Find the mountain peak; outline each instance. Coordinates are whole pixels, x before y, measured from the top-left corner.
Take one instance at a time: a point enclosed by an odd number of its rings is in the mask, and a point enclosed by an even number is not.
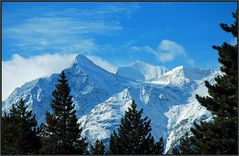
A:
[[[141,68],[147,68],[145,69],[152,68],[156,68],[167,69],[164,67],[153,65],[144,61],[138,60],[137,60],[130,65],[127,67]]]
[[[176,67],[170,71],[164,74],[167,74],[165,75],[173,74],[182,75],[191,80],[199,80],[203,78],[208,76],[212,71],[210,70],[195,68],[186,67],[182,66],[177,66],[179,67]]]
[[[212,70],[204,70],[196,68],[190,68],[182,66],[177,66],[179,67],[176,67],[162,75],[159,79],[152,81],[152,83],[161,84],[167,84],[165,85],[171,84],[179,86],[185,85],[183,84],[186,82],[197,80],[200,80],[210,75],[211,71]]]
[[[174,68],[170,71],[175,73],[176,72],[177,73],[184,72],[185,68],[184,66],[179,66]]]
[[[116,75],[118,75],[125,78],[138,81],[147,81],[158,78],[159,77],[164,73],[165,73],[167,69],[163,67],[156,66],[146,63],[147,62],[137,60],[135,62],[128,66],[123,67],[119,67],[117,73],[116,71]]]
[[[71,68],[74,69],[79,70],[79,69],[84,71],[88,73],[91,71],[98,72],[100,71],[105,73],[106,71],[100,67],[98,66],[92,61],[84,55],[80,54],[78,54],[75,58],[75,60]]]
[[[133,62],[131,66],[138,65],[149,65],[149,64],[145,62],[140,60],[135,60],[137,61]]]
[[[93,62],[86,57],[86,56],[82,54],[78,54],[75,58],[74,64],[90,64],[88,63],[92,64]]]

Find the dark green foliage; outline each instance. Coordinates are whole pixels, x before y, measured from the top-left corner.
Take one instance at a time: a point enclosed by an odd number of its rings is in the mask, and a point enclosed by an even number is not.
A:
[[[157,141],[155,144],[155,148],[153,153],[151,154],[157,154],[162,155],[164,151],[164,144],[163,137],[161,137],[158,143]]]
[[[220,24],[221,28],[225,31],[230,33],[234,36],[232,37],[236,37],[237,39],[238,35],[238,10],[234,13],[232,13],[233,18],[235,18],[235,22],[229,26],[226,24]]]
[[[191,147],[190,143],[191,144],[190,140],[188,136],[188,133],[186,133],[184,138],[180,139],[180,143],[179,147],[181,155],[182,154],[187,154],[185,155],[193,154],[193,152],[191,148]]]
[[[163,139],[161,138],[159,143],[154,143],[154,139],[151,135],[151,133],[150,120],[146,117],[142,119],[141,116],[143,112],[143,108],[139,111],[136,110],[136,106],[135,101],[133,101],[130,108],[125,112],[125,116],[123,117],[121,121],[120,126],[118,129],[118,134],[114,131],[110,139],[110,149],[109,153],[112,154],[160,154],[163,150]]]
[[[9,115],[4,112],[4,116],[2,116],[1,135],[1,154],[12,154],[10,155],[16,154],[14,155],[21,154],[38,154],[41,147],[40,137],[38,136],[39,132],[39,130],[37,127],[37,122],[35,116],[36,115],[33,115],[31,110],[29,111],[27,110],[28,106],[25,105],[23,100],[21,99],[17,104],[16,106],[12,105],[12,107],[10,110]]]
[[[102,141],[100,141],[97,139],[95,143],[95,146],[92,146],[91,144],[91,149],[90,150],[92,155],[101,155],[105,154],[105,150],[104,152],[105,148],[105,147]]]
[[[213,46],[213,48],[217,50],[219,55],[219,61],[222,65],[220,69],[224,74],[215,78],[216,83],[213,85],[206,81],[205,84],[208,89],[209,96],[203,97],[196,95],[197,100],[208,110],[212,112],[213,116],[213,121],[206,123],[195,123],[195,128],[191,129],[195,137],[194,143],[195,151],[201,154],[238,154],[238,45],[231,45],[227,43],[223,43],[223,45],[219,46]],[[229,32],[235,37],[237,37],[238,23],[237,13],[233,13],[233,17],[235,18],[235,23],[230,26],[226,24],[221,24],[222,29],[227,32]]]
[[[42,126],[43,129],[42,134],[43,138],[42,140],[44,144],[42,151],[43,154],[84,154],[86,149],[87,144],[85,143],[85,139],[81,139],[81,134],[82,130],[77,122],[76,112],[74,109],[74,105],[72,101],[72,96],[70,96],[70,89],[67,82],[64,72],[60,73],[60,79],[57,81],[59,82],[56,86],[56,90],[52,92],[53,98],[51,102],[51,106],[53,111],[52,114],[46,111],[46,124]]]
[[[174,147],[172,150],[172,154],[175,155],[180,155],[180,152],[178,148]]]
[[[178,155],[180,154],[187,155],[195,154],[195,152],[193,151],[190,139],[188,135],[188,133],[186,133],[185,136],[184,136],[180,139],[180,143],[178,147],[177,148],[173,148],[173,154]]]

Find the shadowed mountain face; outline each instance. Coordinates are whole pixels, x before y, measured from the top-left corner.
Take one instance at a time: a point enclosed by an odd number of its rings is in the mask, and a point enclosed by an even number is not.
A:
[[[77,114],[80,116],[89,112],[93,107],[95,105],[107,99],[113,94],[118,92],[122,90],[125,82],[127,82],[113,74],[108,72],[96,65],[88,59],[83,55],[78,55],[70,68],[64,70],[65,73],[68,80],[69,85],[71,89],[71,94],[73,97],[74,102],[76,106]],[[12,103],[16,103],[22,96],[25,100],[31,107],[36,114],[39,122],[45,122],[45,111],[51,111],[50,103],[52,96],[51,94],[54,89],[60,74],[54,74],[49,77],[40,78],[27,83],[20,87],[15,89],[13,93],[3,102],[3,110],[8,110]]]
[[[203,82],[206,80],[213,81],[213,78],[220,74],[218,70],[213,72],[209,70],[190,69],[179,66],[169,71],[162,67],[157,67],[141,62],[137,62],[128,67],[120,67],[115,75],[96,65],[86,57],[82,55],[78,55],[70,68],[64,70],[70,87],[79,121],[84,128],[83,134],[91,144],[97,139],[102,139],[107,147],[110,135],[118,126],[120,121],[132,100],[135,99],[139,109],[144,108],[144,115],[151,119],[152,135],[158,140],[162,135],[167,142],[166,149],[167,151],[171,145],[176,144],[177,140],[187,131],[195,120],[209,120],[211,116],[195,99],[195,94],[206,95],[207,91]],[[45,111],[51,111],[50,104],[52,97],[52,92],[55,88],[59,74],[54,74],[48,77],[44,77],[27,83],[20,87],[15,89],[12,93],[3,103],[2,111],[8,111],[12,104],[14,104],[22,97],[30,107],[36,115],[38,122],[45,122]]]

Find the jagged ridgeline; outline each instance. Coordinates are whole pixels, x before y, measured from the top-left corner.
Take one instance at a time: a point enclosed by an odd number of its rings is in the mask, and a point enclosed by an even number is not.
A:
[[[187,132],[195,120],[205,121],[211,119],[211,114],[200,105],[195,98],[195,94],[203,95],[207,95],[207,89],[204,85],[205,79],[214,84],[214,78],[220,74],[219,70],[214,71],[210,70],[203,70],[191,68],[187,68],[180,66],[170,70],[161,67],[150,65],[144,62],[137,62],[127,67],[120,67],[116,74],[109,72],[95,64],[83,55],[78,55],[70,67],[64,70],[69,86],[71,89],[72,100],[75,105],[76,114],[83,129],[82,134],[92,146],[94,145],[97,139],[102,141],[105,145],[105,149],[109,149],[109,141],[111,133],[118,128],[120,121],[130,104],[132,99],[135,99],[138,109],[144,108],[143,116],[147,116],[151,119],[152,135],[157,141],[161,136],[165,139],[166,151],[178,143],[179,138]],[[52,98],[52,93],[59,77],[58,73],[37,79],[27,83],[20,87],[15,89],[7,99],[3,103],[2,111],[8,111],[13,103],[17,103],[22,97],[26,103],[36,116],[38,123],[45,123],[45,111],[51,111],[50,105]],[[137,73],[133,77],[129,77],[128,73]],[[157,73],[154,72],[156,69]]]

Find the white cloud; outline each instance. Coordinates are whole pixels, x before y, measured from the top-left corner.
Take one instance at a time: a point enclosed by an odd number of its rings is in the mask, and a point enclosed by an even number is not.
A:
[[[73,63],[75,58],[77,54],[48,54],[40,55],[28,58],[25,58],[15,53],[10,61],[3,61],[2,66],[3,64],[2,85],[3,83],[2,90],[2,100],[5,100],[15,88],[22,86],[25,83],[30,81],[44,76],[48,76],[54,73],[58,73],[62,71],[64,69],[68,67]],[[90,55],[92,56],[86,56],[91,60],[95,63],[95,64],[112,73],[116,73],[117,68],[112,65],[108,62],[98,57],[94,56]]]
[[[10,61],[3,61],[2,65],[3,69],[2,78],[2,100],[6,99],[10,94],[16,87],[20,87],[22,85],[26,82],[48,75],[59,72],[64,69],[70,66],[75,58],[76,54],[58,55],[60,54],[48,54],[36,56],[29,58],[25,58],[15,53]]]
[[[181,57],[185,59],[186,59],[186,63],[190,65],[190,66],[194,66],[194,60],[188,57],[186,52],[183,46],[175,42],[170,40],[165,39],[160,42],[160,44],[156,47],[158,48],[153,48],[147,45],[139,47],[138,46],[134,46],[130,47],[130,50],[137,52],[147,52],[152,54],[156,56],[161,63],[162,61],[162,63],[174,61],[176,58]]]
[[[157,55],[158,59],[162,62],[167,62],[172,61],[177,57],[181,55],[186,55],[186,53],[183,47],[179,44],[178,44],[175,42],[168,40],[166,40],[166,39],[162,41],[159,45],[157,49]]]

